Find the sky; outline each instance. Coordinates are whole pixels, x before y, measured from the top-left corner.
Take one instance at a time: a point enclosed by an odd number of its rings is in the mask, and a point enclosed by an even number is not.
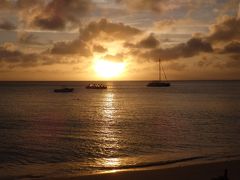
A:
[[[157,62],[160,57],[163,66],[169,80],[240,80],[240,0],[234,0],[142,0],[22,0],[0,0],[0,81],[62,81],[101,80],[153,80],[158,78]]]

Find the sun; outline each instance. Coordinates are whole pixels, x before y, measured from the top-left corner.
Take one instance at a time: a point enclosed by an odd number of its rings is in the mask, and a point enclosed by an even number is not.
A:
[[[96,60],[94,65],[95,71],[96,72],[98,76],[105,78],[111,78],[119,76],[124,72],[125,68],[125,63],[123,62],[115,62],[102,59],[97,59],[99,60]]]

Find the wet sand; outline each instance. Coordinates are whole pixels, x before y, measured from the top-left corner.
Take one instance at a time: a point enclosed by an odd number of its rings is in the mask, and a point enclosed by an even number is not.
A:
[[[67,178],[57,178],[55,179],[70,180],[108,180],[112,179],[117,180],[130,180],[134,179],[143,180],[148,179],[148,180],[152,179],[167,180],[211,180],[215,178],[218,178],[224,175],[224,170],[227,169],[228,171],[228,179],[231,180],[239,180],[240,178],[240,160],[234,160],[236,161],[232,161],[218,162],[206,164],[190,165],[182,167],[178,167],[165,169],[145,170],[137,170],[111,173],[92,175],[75,177]]]

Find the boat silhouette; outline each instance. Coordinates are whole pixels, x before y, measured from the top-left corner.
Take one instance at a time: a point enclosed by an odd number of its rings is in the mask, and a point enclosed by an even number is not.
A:
[[[74,88],[62,88],[60,89],[55,89],[54,92],[57,93],[69,93],[74,91]]]
[[[107,86],[102,84],[88,84],[86,87],[86,89],[107,89]]]
[[[147,86],[150,87],[169,87],[170,85],[170,84],[167,80],[167,78],[164,70],[162,65],[161,64],[161,60],[160,57],[158,61],[159,65],[158,67],[159,73],[158,71],[159,75],[159,80],[156,80],[148,83]],[[162,78],[162,72],[163,72],[165,79],[163,82]]]

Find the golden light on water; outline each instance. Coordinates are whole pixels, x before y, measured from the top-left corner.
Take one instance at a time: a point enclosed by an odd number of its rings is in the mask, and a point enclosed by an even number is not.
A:
[[[124,72],[125,68],[125,63],[123,62],[115,62],[102,59],[98,59],[97,61],[96,59],[94,66],[95,72],[96,72],[98,76],[105,78],[110,78],[119,76]]]
[[[103,96],[102,111],[101,110],[102,116],[102,122],[100,126],[99,127],[99,133],[98,138],[102,141],[101,145],[101,149],[107,149],[109,155],[111,154],[115,154],[115,150],[119,149],[119,138],[116,131],[114,124],[116,124],[116,108],[114,93],[110,92],[106,92]],[[121,162],[119,158],[101,158],[97,163],[101,166],[102,166],[108,169],[116,168],[120,166],[121,166]],[[113,172],[115,171],[110,171]]]
[[[102,164],[106,167],[114,168],[117,167],[121,166],[121,160],[118,158],[107,158],[103,159],[103,160]]]

